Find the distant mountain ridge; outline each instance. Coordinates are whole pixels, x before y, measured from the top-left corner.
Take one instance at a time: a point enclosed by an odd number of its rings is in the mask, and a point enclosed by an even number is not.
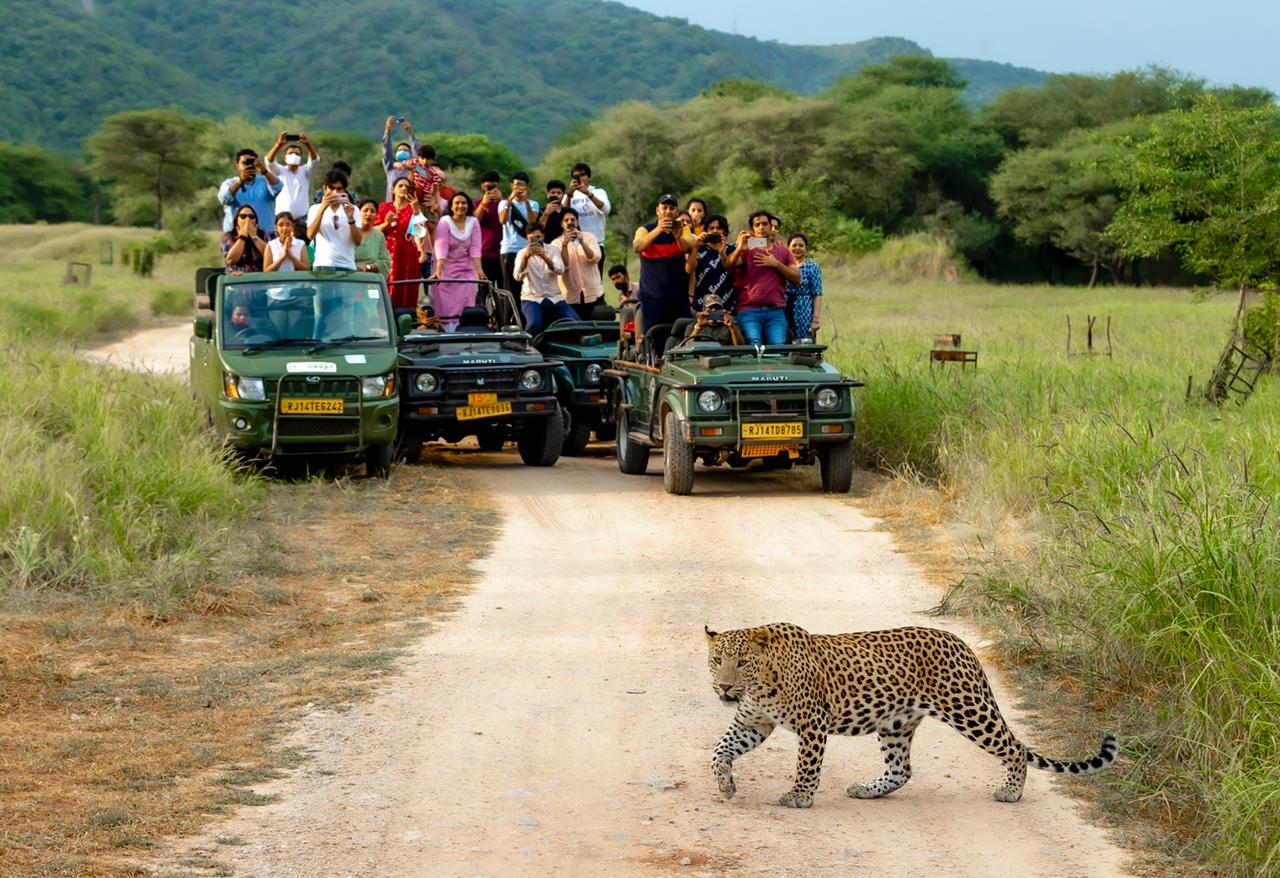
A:
[[[515,0],[312,0],[304,6],[263,6],[212,0],[8,0],[7,45],[0,60],[0,139],[75,150],[106,115],[126,109],[172,106],[199,114],[243,113],[255,118],[300,114],[315,117],[319,128],[378,134],[387,114],[407,113],[418,130],[477,131],[509,144],[528,159],[534,158],[570,126],[624,100],[683,101],[718,80],[741,77],[773,83],[803,94],[820,90],[844,74],[901,54],[931,54],[908,39],[878,38],[841,46],[793,46],[713,31],[611,2],[560,0],[535,6]],[[1045,75],[1037,70],[959,58],[955,67],[970,83],[968,99],[981,104],[1008,86],[1038,84]]]

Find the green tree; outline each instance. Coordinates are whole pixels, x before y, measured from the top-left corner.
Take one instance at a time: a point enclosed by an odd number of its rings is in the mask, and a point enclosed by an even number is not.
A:
[[[843,255],[856,254],[876,249],[884,239],[879,229],[865,227],[858,219],[844,216],[837,211],[831,200],[828,180],[793,169],[782,174],[771,189],[763,197],[763,206],[784,219],[784,234],[804,232],[814,250]]]
[[[1189,110],[1175,110],[1152,122],[1147,139],[1122,138],[1123,159],[1110,163],[1125,196],[1107,233],[1127,255],[1153,256],[1168,246],[1178,253],[1188,271],[1210,276],[1217,286],[1237,288],[1240,294],[1233,331],[1239,333],[1247,289],[1276,278],[1280,270],[1280,130],[1280,106],[1233,109],[1218,96],[1210,94],[1199,97]]]
[[[1011,221],[1016,239],[1032,247],[1055,247],[1091,268],[1089,287],[1095,287],[1100,267],[1107,267],[1114,279],[1123,259],[1119,245],[1104,234],[1119,207],[1121,192],[1111,167],[1116,137],[1134,133],[1139,126],[1130,121],[1096,132],[1079,130],[1054,147],[1022,150],[1008,157],[991,180],[991,191],[1001,216]]]
[[[83,169],[62,158],[47,153],[38,147],[0,143],[0,223],[28,223],[36,221],[60,222],[92,219],[91,197]]]
[[[209,125],[206,120],[172,110],[149,110],[114,114],[104,119],[101,128],[89,138],[90,170],[96,178],[109,184],[113,193],[116,215],[120,220],[153,222],[157,228],[163,228],[164,206],[169,203],[189,201],[204,181],[198,153],[194,146]]]
[[[422,137],[422,143],[430,143],[436,149],[439,165],[448,168],[465,168],[475,177],[488,170],[496,170],[505,182],[516,172],[525,168],[525,164],[509,147],[482,134],[474,133],[461,134],[442,132],[433,132]]]

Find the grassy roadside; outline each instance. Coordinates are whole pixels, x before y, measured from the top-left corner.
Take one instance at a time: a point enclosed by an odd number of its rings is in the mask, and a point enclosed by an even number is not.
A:
[[[467,580],[469,563],[485,551],[497,516],[456,474],[432,467],[398,468],[390,482],[339,479],[294,483],[261,480],[235,466],[209,440],[183,381],[85,363],[74,348],[189,310],[191,275],[208,255],[160,257],[153,279],[136,278],[126,267],[98,265],[99,242],[135,239],[147,232],[77,226],[0,228],[0,474],[0,778],[0,860],[5,874],[98,876],[141,873],[135,863],[170,835],[191,832],[225,807],[265,803],[251,786],[306,757],[280,748],[279,736],[300,710],[341,706],[360,696],[432,615],[448,608]],[[69,258],[94,263],[94,280],[88,289],[62,285],[63,266]]]
[[[1005,657],[1052,677],[1077,680],[1079,697],[1099,710],[1094,720],[1115,729],[1128,746],[1127,770],[1108,776],[1110,804],[1119,816],[1136,815],[1160,821],[1189,855],[1229,876],[1261,875],[1280,866],[1280,601],[1274,587],[1280,548],[1280,514],[1271,502],[1280,483],[1280,388],[1268,381],[1245,406],[1209,407],[1185,397],[1187,377],[1202,385],[1225,339],[1232,304],[1223,298],[1198,302],[1186,291],[927,285],[860,287],[830,272],[827,308],[836,332],[832,361],[869,381],[860,394],[861,449],[865,458],[933,485],[982,545],[982,558],[951,597],[949,606],[977,613],[1005,630]],[[935,332],[962,332],[965,347],[981,351],[978,371],[930,374],[925,357]],[[1066,357],[1066,315],[1070,314],[1078,344],[1086,313],[1111,317],[1115,356]]]

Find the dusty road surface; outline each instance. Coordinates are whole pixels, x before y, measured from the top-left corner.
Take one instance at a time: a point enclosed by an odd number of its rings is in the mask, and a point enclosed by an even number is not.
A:
[[[475,590],[437,632],[425,637],[379,696],[344,713],[315,712],[289,741],[315,756],[289,777],[256,789],[280,796],[274,805],[243,809],[171,855],[174,862],[196,854],[233,866],[236,876],[464,876],[825,875],[1074,878],[1122,876],[1124,857],[1041,772],[1031,771],[1024,801],[1008,806],[990,797],[1001,778],[1000,764],[947,727],[927,719],[915,737],[913,781],[881,801],[850,800],[843,788],[878,776],[882,767],[875,737],[830,739],[820,791],[811,810],[788,810],[772,803],[790,787],[797,742],[783,730],[736,764],[737,798],[723,801],[708,770],[712,749],[733,711],[713,696],[705,667],[704,622],[723,629],[787,619],[818,633],[937,622],[920,614],[940,598],[853,502],[821,495],[807,473],[749,474],[699,470],[694,497],[663,494],[658,456],[645,477],[621,476],[612,458],[563,459],[551,470],[523,467],[512,449],[504,453],[430,452],[438,463],[465,468],[505,506],[506,524]],[[996,680],[998,695],[1016,729],[1027,735],[1007,689]],[[1078,758],[1094,754],[1100,735],[1056,756]],[[409,563],[431,564],[429,545]],[[975,633],[943,621],[973,641]]]
[[[189,365],[188,346],[192,333],[192,320],[186,319],[170,324],[139,331],[117,342],[82,352],[82,356],[93,361],[158,373],[174,373],[185,381]]]

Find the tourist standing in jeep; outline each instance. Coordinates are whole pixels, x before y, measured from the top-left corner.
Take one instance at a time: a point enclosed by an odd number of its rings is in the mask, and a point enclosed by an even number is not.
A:
[[[640,257],[639,302],[642,320],[646,328],[662,324],[670,324],[683,317],[689,317],[688,278],[685,265],[687,255],[694,247],[694,237],[676,223],[680,204],[673,194],[664,194],[659,197],[656,208],[656,220],[638,228],[633,238],[633,249]]]

